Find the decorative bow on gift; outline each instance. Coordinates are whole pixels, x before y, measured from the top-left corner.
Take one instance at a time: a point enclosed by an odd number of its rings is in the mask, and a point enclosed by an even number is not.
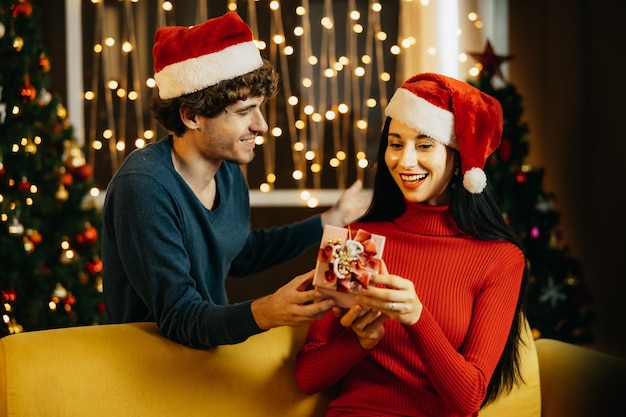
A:
[[[358,230],[354,239],[347,239],[344,245],[339,238],[330,239],[320,250],[318,256],[318,260],[329,264],[328,271],[325,272],[325,280],[328,284],[337,286],[337,291],[348,292],[352,290],[359,284],[367,289],[371,274],[380,272],[380,259],[374,257],[378,251],[375,241],[371,239],[372,235],[364,230]]]

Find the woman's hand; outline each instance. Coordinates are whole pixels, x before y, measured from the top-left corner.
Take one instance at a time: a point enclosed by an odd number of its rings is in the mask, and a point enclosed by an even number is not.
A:
[[[413,282],[400,276],[388,274],[386,266],[382,263],[381,273],[373,275],[370,279],[369,285],[367,289],[360,289],[356,298],[356,302],[364,307],[379,311],[390,318],[402,324],[409,325],[415,324],[420,318],[423,306],[416,293]]]
[[[351,327],[358,339],[361,346],[365,349],[370,350],[381,340],[385,333],[383,322],[388,318],[379,311],[364,307],[358,304],[354,304],[340,319],[340,323],[346,327]]]

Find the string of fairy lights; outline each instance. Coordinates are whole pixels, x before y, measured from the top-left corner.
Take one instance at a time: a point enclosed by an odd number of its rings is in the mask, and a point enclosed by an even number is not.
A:
[[[373,124],[371,120],[384,120],[383,111],[388,99],[387,95],[395,81],[393,69],[399,56],[417,43],[414,36],[390,38],[381,22],[397,22],[397,17],[381,19],[386,10],[383,2],[376,0],[347,0],[342,10],[330,0],[308,1],[226,0],[227,10],[244,12],[258,47],[275,65],[279,65],[282,82],[280,99],[269,102],[266,111],[269,131],[255,140],[263,152],[264,177],[258,186],[259,192],[273,191],[279,175],[289,175],[308,206],[315,207],[319,203],[311,190],[322,189],[322,174],[326,169],[334,172],[335,188],[345,188],[351,169],[358,179],[363,179],[376,148],[368,145],[368,129],[379,131],[380,123]],[[156,8],[156,27],[175,23],[175,7],[193,8],[193,3],[158,0],[120,0],[113,5],[102,0],[91,0],[95,13],[91,81],[84,94],[88,122],[87,141],[87,159],[95,167],[98,152],[109,152],[110,173],[115,172],[129,150],[140,148],[157,139],[158,127],[153,119],[145,121],[146,98],[151,96],[156,85],[151,75],[145,76],[152,68],[143,68],[137,45],[138,39],[145,38],[145,19],[142,26],[137,23],[136,7],[142,2]],[[209,12],[206,0],[198,0],[195,6],[196,24],[208,19]],[[278,147],[290,147],[291,161],[278,163]],[[262,21],[264,30],[269,22],[269,36],[260,33],[259,15],[266,15],[269,9],[270,22]],[[119,39],[105,30],[111,27],[111,19],[117,19]],[[478,29],[482,23],[475,12],[467,16]],[[134,114],[134,123],[129,123],[128,114]],[[422,7],[428,7],[429,0],[421,0]],[[113,7],[118,10],[115,14],[106,11]],[[285,166],[293,166],[291,172],[285,172]],[[128,126],[136,130],[128,133]],[[110,68],[116,68],[114,77]]]

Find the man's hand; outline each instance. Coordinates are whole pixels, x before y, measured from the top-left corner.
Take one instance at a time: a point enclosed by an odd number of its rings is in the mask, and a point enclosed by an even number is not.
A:
[[[305,325],[323,317],[327,312],[335,306],[335,302],[331,298],[321,299],[322,295],[318,290],[309,288],[313,279],[314,271],[312,270],[291,280],[272,294],[253,301],[251,305],[252,313],[257,324],[262,329],[267,330],[274,327],[285,326],[296,326]]]
[[[360,218],[367,210],[371,202],[372,197],[370,193],[363,191],[362,183],[359,179],[343,192],[334,206],[322,214],[322,224],[342,227]]]

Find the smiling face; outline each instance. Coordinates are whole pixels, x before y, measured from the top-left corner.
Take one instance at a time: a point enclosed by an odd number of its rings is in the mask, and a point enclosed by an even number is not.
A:
[[[193,120],[192,140],[194,146],[203,159],[210,161],[220,161],[224,160],[239,164],[245,164],[251,162],[254,157],[255,140],[256,136],[267,131],[268,126],[262,113],[262,106],[264,102],[264,97],[249,97],[245,100],[240,100],[226,107],[221,113],[214,117],[196,116]]]
[[[402,192],[407,201],[435,205],[448,204],[450,197],[450,185],[455,169],[455,151],[450,148],[412,128],[392,119],[389,126],[388,143],[385,153],[385,162],[394,180]]]

